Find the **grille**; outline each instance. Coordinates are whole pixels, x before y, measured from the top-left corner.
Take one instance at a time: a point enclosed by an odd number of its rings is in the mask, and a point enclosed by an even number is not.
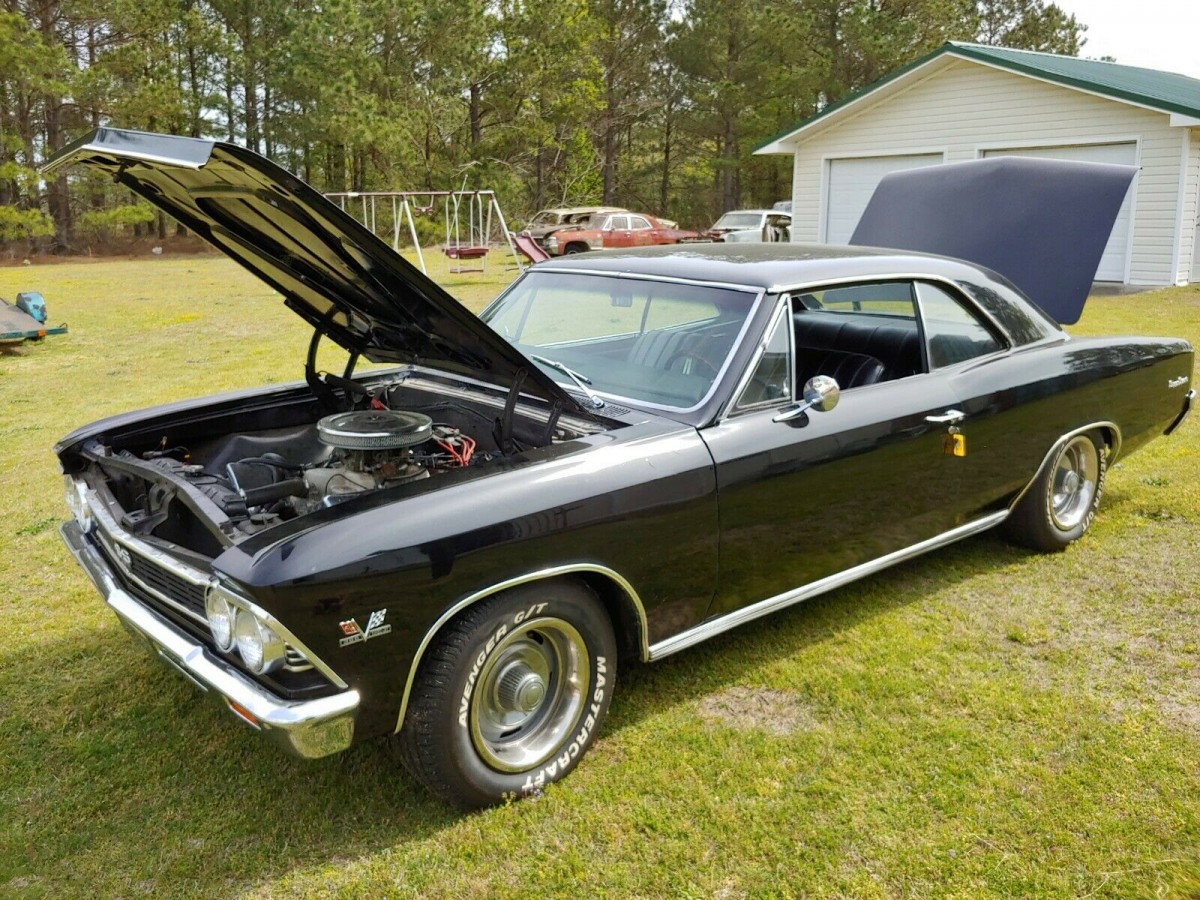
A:
[[[131,536],[116,538],[121,528],[102,502],[88,501],[96,522],[95,534],[110,564],[140,589],[139,599],[152,606],[169,607],[193,620],[211,637],[205,607],[205,595],[210,580],[207,574],[158,550]],[[328,682],[344,688],[345,684],[325,666],[318,666],[299,648],[287,642],[283,672],[304,673],[317,668]],[[273,680],[268,682],[287,691],[292,689]]]
[[[129,570],[131,575],[151,590],[172,600],[196,616],[205,617],[205,590],[203,586],[191,583],[137,554],[131,554]]]

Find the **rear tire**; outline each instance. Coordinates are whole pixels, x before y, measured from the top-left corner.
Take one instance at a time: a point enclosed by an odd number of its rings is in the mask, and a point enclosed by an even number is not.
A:
[[[401,732],[394,738],[406,767],[429,789],[443,799],[463,808],[480,808],[535,793],[571,772],[595,739],[610,702],[616,678],[616,642],[606,610],[592,592],[580,582],[565,579],[541,582],[506,591],[467,609],[444,628],[421,661]]]
[[[1108,446],[1098,432],[1089,432],[1071,437],[1056,452],[1013,511],[1004,526],[1005,533],[1012,542],[1043,552],[1060,552],[1086,532],[1094,519],[1102,496],[1108,458]]]

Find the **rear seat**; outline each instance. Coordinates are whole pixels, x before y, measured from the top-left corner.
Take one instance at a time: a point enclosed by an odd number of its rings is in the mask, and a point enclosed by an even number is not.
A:
[[[793,323],[798,361],[798,381],[802,384],[815,374],[832,375],[844,389],[901,378],[923,371],[920,337],[914,321],[911,326],[890,321],[875,322],[868,316],[853,316],[808,310],[793,315]]]
[[[670,363],[678,357],[688,355],[704,360],[715,371],[719,369],[739,327],[738,321],[719,321],[701,327],[679,328],[668,328],[646,332],[638,336],[629,352],[628,361],[634,364],[665,371]]]

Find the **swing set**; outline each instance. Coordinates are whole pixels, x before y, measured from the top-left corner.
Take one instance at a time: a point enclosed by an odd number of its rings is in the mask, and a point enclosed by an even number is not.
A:
[[[440,202],[443,211],[444,237],[441,250],[452,263],[449,271],[454,274],[485,271],[488,253],[493,243],[506,245],[518,269],[524,270],[524,264],[515,246],[494,192],[490,190],[463,190],[449,191],[338,192],[325,195],[377,235],[380,217],[385,228],[390,206],[393,250],[399,250],[402,230],[406,228],[422,272],[428,274],[421,244],[415,223],[414,215],[433,215]]]

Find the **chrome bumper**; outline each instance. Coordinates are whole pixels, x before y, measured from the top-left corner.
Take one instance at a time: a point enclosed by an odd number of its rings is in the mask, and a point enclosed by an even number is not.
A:
[[[333,696],[301,701],[290,701],[280,698],[245,676],[165,618],[141,603],[121,587],[109,563],[85,538],[76,522],[72,521],[60,526],[60,534],[67,547],[128,631],[147,642],[155,655],[210,696],[219,697],[238,718],[268,735],[289,752],[304,758],[316,758],[345,750],[352,741],[355,716],[360,700],[357,690],[348,690]]]
[[[1169,435],[1177,429],[1187,417],[1196,398],[1197,394],[1196,389],[1191,389],[1184,396],[1181,410],[1179,414],[1164,431],[1164,435]]]

